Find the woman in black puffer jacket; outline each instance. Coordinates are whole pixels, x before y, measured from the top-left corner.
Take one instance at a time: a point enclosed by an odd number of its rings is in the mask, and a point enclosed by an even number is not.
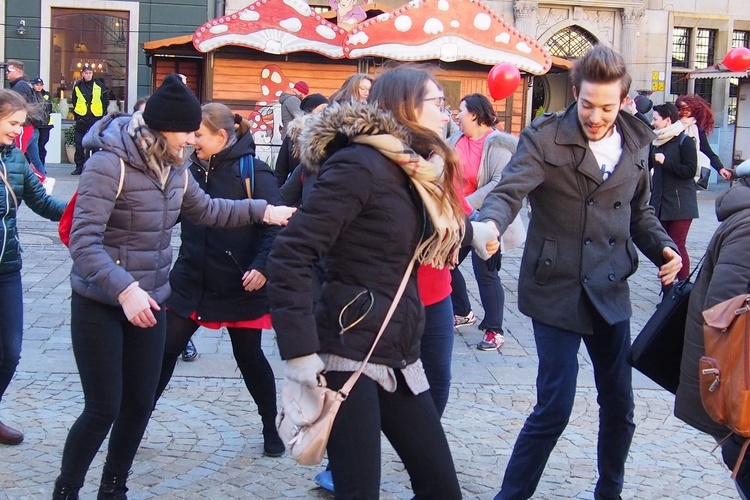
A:
[[[424,70],[401,67],[381,74],[373,86],[369,103],[343,103],[330,106],[318,115],[308,115],[299,137],[301,162],[318,171],[318,178],[301,208],[276,238],[268,263],[271,312],[282,359],[286,360],[285,383],[316,386],[319,373],[325,369],[328,386],[339,390],[366,357],[420,241],[427,242],[418,262],[441,267],[454,265],[464,230],[464,215],[454,184],[458,161],[440,135],[446,119],[442,111],[445,101],[434,77]],[[337,498],[378,498],[380,493],[380,438],[382,430],[395,448],[408,471],[416,498],[455,499],[461,496],[451,456],[419,357],[425,313],[418,294],[415,270],[411,274],[402,297],[368,364],[335,418],[327,450]],[[319,300],[313,309],[312,267],[325,255],[326,273]]]
[[[690,272],[690,262],[686,247],[686,240],[692,220],[699,217],[696,190],[694,179],[697,166],[697,152],[694,140],[683,133],[683,126],[679,119],[677,108],[671,102],[654,106],[652,123],[658,138],[653,143],[650,158],[650,167],[653,171],[652,193],[650,201],[662,225],[677,246],[683,260],[683,267],[677,275],[677,279],[686,279]]]
[[[48,196],[36,175],[32,172],[24,155],[13,143],[20,134],[27,115],[26,101],[16,91],[1,89],[0,94],[0,401],[12,378],[20,358],[23,330],[23,311],[21,273],[21,246],[17,229],[17,211],[21,203],[25,202],[36,213],[50,220],[59,221],[66,205]],[[0,444],[16,445],[24,441],[22,433],[0,422]]]
[[[156,395],[157,401],[173,374],[177,359],[191,337],[200,326],[216,329],[227,327],[232,344],[234,356],[245,383],[256,404],[263,423],[264,454],[275,457],[282,455],[285,450],[274,425],[277,413],[274,373],[261,348],[261,330],[271,328],[266,287],[266,259],[279,228],[257,223],[242,229],[204,227],[183,219],[181,231],[182,242],[177,260],[170,274],[171,295],[167,301],[167,334],[162,369]],[[223,104],[211,103],[203,106],[201,127],[196,134],[196,144],[190,168],[193,176],[204,191],[213,198],[264,200],[276,206],[281,203],[274,175],[268,165],[254,157],[255,147],[249,123],[236,116]],[[244,179],[242,172],[243,163],[246,169]]]

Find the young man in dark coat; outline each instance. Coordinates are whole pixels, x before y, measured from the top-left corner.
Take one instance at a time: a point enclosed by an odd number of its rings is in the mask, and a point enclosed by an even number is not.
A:
[[[631,80],[621,56],[599,44],[577,61],[571,73],[575,103],[559,114],[545,113],[522,132],[516,153],[505,168],[500,183],[486,198],[480,211],[481,219],[494,221],[502,234],[518,213],[526,196],[533,208],[519,278],[519,310],[531,318],[538,355],[537,403],[517,439],[497,500],[529,498],[534,493],[550,454],[568,422],[573,407],[578,371],[577,354],[582,340],[592,360],[600,410],[598,470],[601,475],[593,493],[596,499],[618,498],[623,488],[624,466],[634,431],[631,369],[625,362],[630,343],[631,306],[627,278],[636,271],[638,260],[635,245],[660,268],[658,275],[664,285],[671,283],[681,266],[680,256],[648,204],[649,178],[647,167],[648,146],[655,136],[646,125],[629,113],[620,111],[626,103]]]

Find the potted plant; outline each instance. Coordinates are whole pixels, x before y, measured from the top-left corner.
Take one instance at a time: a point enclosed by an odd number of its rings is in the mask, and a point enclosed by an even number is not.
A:
[[[63,139],[68,160],[69,163],[75,163],[74,157],[75,157],[75,126],[70,126],[63,129]]]

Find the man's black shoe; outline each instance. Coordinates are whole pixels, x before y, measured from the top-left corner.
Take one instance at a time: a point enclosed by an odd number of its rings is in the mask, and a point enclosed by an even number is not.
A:
[[[82,169],[77,167],[71,172],[71,175],[81,175],[82,171]]]

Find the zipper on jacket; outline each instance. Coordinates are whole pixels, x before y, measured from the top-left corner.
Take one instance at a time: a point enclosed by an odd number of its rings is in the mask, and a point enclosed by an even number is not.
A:
[[[8,229],[6,225],[6,218],[10,213],[10,195],[9,191],[10,187],[4,183],[3,184],[5,191],[5,198],[6,208],[5,212],[2,217],[2,244],[0,247],[0,263],[2,263],[7,243],[8,233]],[[8,175],[8,170],[6,165],[0,156],[0,163],[2,167],[5,178],[10,182]]]

